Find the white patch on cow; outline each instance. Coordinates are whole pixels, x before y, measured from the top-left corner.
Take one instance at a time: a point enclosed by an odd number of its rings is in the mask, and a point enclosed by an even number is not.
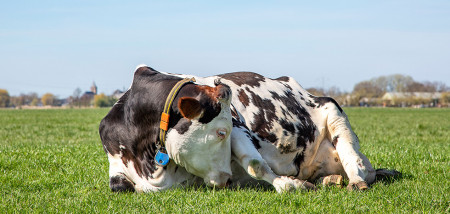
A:
[[[192,179],[192,176],[183,169],[179,169],[175,170],[176,166],[174,163],[169,163],[165,171],[161,166],[153,173],[151,177],[141,177],[136,171],[133,161],[129,160],[124,165],[122,158],[122,153],[112,155],[107,153],[110,165],[109,170],[109,177],[118,176],[126,176],[126,178],[134,183],[134,187],[137,192],[154,192],[166,190],[173,187],[175,183],[176,184],[184,182],[185,180]]]
[[[320,145],[316,152],[313,156],[305,156],[305,162],[301,165],[301,169],[297,178],[302,179],[309,179],[313,180],[323,176],[331,175],[342,175],[346,177],[346,175],[341,162],[339,156],[337,152],[331,143],[328,139],[324,139],[319,145]]]
[[[273,171],[277,174],[292,176],[296,175],[297,173],[297,169],[292,163],[293,159],[296,157],[297,153],[295,152],[285,154],[281,154],[279,150],[276,147],[276,146],[269,142],[265,141],[261,142],[260,143],[261,149],[259,149],[259,151],[261,155],[266,161]],[[304,148],[299,148],[300,152]]]
[[[188,130],[180,135],[176,129],[169,129],[167,134],[166,148],[171,159],[177,164],[185,168],[188,172],[200,177],[209,185],[223,187],[231,176],[231,169],[230,165],[231,159],[231,146],[229,134],[231,133],[232,125],[229,103],[221,103],[223,111],[210,122],[204,125],[195,119],[191,120],[191,124]],[[226,137],[218,136],[218,130],[226,132]]]

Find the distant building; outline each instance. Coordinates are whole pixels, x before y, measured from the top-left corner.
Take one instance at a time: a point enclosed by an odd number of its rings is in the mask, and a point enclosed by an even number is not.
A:
[[[95,95],[97,95],[97,87],[94,81],[93,83],[90,89],[91,89],[91,92]]]
[[[94,81],[90,89],[92,90],[90,91],[86,91],[80,98],[81,105],[86,106],[87,106],[91,105],[94,98],[97,93],[98,88],[97,87]]]
[[[125,94],[126,93],[122,91],[117,89],[117,90],[114,91],[112,95],[113,98],[117,100]]]
[[[399,106],[403,107],[415,105],[415,106],[426,107],[433,107],[437,106],[442,96],[442,93],[438,92],[387,92],[381,98],[385,106]]]

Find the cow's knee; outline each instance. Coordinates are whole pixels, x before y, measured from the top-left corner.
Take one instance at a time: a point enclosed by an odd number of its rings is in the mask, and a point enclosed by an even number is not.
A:
[[[264,166],[261,160],[255,159],[250,159],[248,163],[247,170],[250,175],[256,179],[260,180],[261,179],[264,177],[265,171],[264,173],[265,169]]]
[[[135,190],[133,183],[126,178],[125,176],[121,175],[117,175],[110,177],[110,187],[113,192],[134,192]]]

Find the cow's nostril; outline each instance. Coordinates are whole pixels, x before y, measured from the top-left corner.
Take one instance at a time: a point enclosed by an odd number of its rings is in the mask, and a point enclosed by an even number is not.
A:
[[[228,179],[226,183],[226,187],[229,187],[232,183],[231,179]]]

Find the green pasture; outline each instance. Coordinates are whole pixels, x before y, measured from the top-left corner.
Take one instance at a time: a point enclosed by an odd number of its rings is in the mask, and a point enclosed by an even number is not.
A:
[[[450,136],[450,109],[390,109],[368,108],[345,108],[351,123],[361,142],[361,149],[376,168],[387,168],[399,170],[404,174],[393,180],[385,180],[372,185],[370,190],[363,192],[348,192],[345,188],[329,187],[321,187],[315,192],[299,192],[279,194],[270,189],[248,188],[217,190],[206,187],[170,190],[165,192],[140,194],[132,193],[119,194],[111,192],[108,186],[108,162],[98,135],[98,125],[102,117],[106,115],[108,109],[29,110],[0,110],[0,213],[26,213],[35,212],[56,213],[220,213],[421,213],[449,213],[450,192],[449,185],[450,162],[449,158]]]

